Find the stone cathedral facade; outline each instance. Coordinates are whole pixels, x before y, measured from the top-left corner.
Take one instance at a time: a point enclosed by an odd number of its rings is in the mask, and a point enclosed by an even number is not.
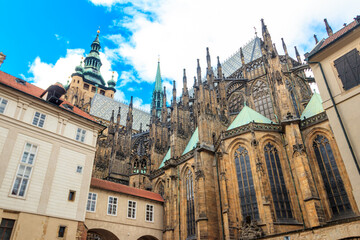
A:
[[[352,194],[352,188],[319,95],[311,92],[304,70],[309,66],[303,63],[295,46],[296,60],[290,57],[286,45],[282,39],[284,54],[280,55],[272,41],[268,28],[262,19],[262,38],[257,36],[230,58],[221,64],[218,57],[216,69],[212,66],[209,48],[206,52],[206,63],[202,65],[197,61],[197,73],[193,87],[188,87],[186,72],[184,68],[182,96],[177,98],[175,80],[173,84],[172,104],[168,106],[166,102],[166,92],[161,85],[160,64],[158,68],[152,102],[151,118],[147,128],[133,129],[134,118],[132,102],[126,115],[121,115],[121,109],[113,110],[112,115],[107,122],[109,128],[99,138],[92,176],[156,192],[164,198],[164,222],[163,239],[284,239],[292,234],[298,234],[299,239],[314,239],[314,231],[325,229],[324,237],[333,233],[345,239],[358,239],[360,235],[358,228],[351,230],[354,225],[359,226],[359,210]],[[126,124],[120,124],[120,118],[126,118]]]

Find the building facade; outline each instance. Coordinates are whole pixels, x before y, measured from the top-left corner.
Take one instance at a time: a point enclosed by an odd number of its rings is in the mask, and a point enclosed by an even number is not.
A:
[[[0,224],[0,239],[80,239],[84,226],[87,199],[96,147],[98,133],[105,127],[95,122],[91,116],[69,103],[59,98],[66,90],[59,84],[51,86],[45,91],[27,82],[0,71]]]
[[[360,112],[353,106],[357,106],[360,101],[360,57],[359,53],[360,49],[360,16],[357,16],[353,21],[338,31],[334,33],[325,18],[326,27],[328,34],[328,38],[321,40],[307,56],[307,60],[314,74],[316,82],[323,100],[323,106],[329,119],[331,125],[343,159],[350,179],[353,184],[353,193],[357,203],[360,204],[360,187],[358,183],[360,180],[360,128],[355,122],[360,116]]]
[[[163,199],[160,195],[156,193],[133,188],[125,185],[93,178],[91,184],[88,197],[87,210],[85,222],[87,229],[87,240],[109,239],[111,240],[126,239],[153,240],[162,239],[163,229]]]
[[[206,67],[204,76],[198,59],[197,74],[193,88],[188,89],[186,72],[184,68],[182,96],[177,99],[175,81],[171,106],[167,106],[165,90],[160,99],[158,79],[162,76],[156,78],[149,129],[135,134],[129,132],[128,125],[134,120],[130,108],[126,116],[127,123],[125,128],[117,127],[122,117],[119,110],[116,121],[113,116],[109,130],[107,150],[96,156],[105,160],[98,171],[102,178],[121,182],[137,188],[151,190],[160,194],[164,199],[163,239],[286,239],[314,239],[315,229],[325,239],[332,239],[337,228],[336,239],[359,239],[359,212],[350,178],[341,155],[319,95],[311,92],[308,82],[312,80],[303,73],[310,66],[303,64],[295,46],[296,60],[289,56],[286,44],[282,39],[284,54],[279,54],[266,25],[262,19],[262,38],[256,37],[221,65],[218,57],[216,69],[212,67],[209,48],[206,52]],[[110,175],[109,169],[121,167],[123,172],[122,176]],[[162,101],[160,111],[158,101]]]

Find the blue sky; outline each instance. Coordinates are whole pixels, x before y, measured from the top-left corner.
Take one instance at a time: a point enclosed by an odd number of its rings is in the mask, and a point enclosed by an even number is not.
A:
[[[182,87],[182,71],[186,68],[190,87],[196,70],[196,59],[199,58],[205,70],[205,49],[209,46],[213,65],[217,56],[224,60],[254,37],[254,26],[260,34],[260,19],[264,18],[280,54],[282,54],[281,37],[285,39],[290,54],[294,55],[292,46],[296,45],[302,55],[314,46],[313,33],[317,34],[319,39],[326,37],[323,19],[327,18],[335,32],[345,23],[351,22],[360,8],[360,1],[346,0],[340,5],[338,1],[328,0],[309,1],[305,0],[299,5],[298,2],[281,0],[271,2],[263,0],[245,3],[234,0],[215,1],[211,0],[150,0],[138,0],[128,1],[124,0],[28,1],[0,1],[2,13],[0,17],[1,34],[0,49],[7,57],[0,70],[34,83],[43,88],[57,81],[65,83],[82,57],[89,52],[91,43],[94,39],[99,25],[101,31],[100,36],[103,66],[101,70],[105,80],[110,80],[113,70],[117,79],[117,100],[128,101],[133,94],[136,106],[149,110],[151,95],[156,73],[158,55],[160,55],[162,76],[170,99],[171,81],[176,79],[179,95]]]

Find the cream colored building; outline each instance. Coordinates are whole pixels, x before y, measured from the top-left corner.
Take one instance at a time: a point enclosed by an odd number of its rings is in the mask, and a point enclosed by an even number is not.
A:
[[[323,103],[324,108],[328,117],[343,159],[353,190],[353,194],[358,206],[360,202],[360,127],[359,123],[360,115],[360,57],[359,53],[360,49],[360,16],[357,16],[354,21],[344,27],[337,32],[333,33],[331,28],[325,18],[325,24],[329,37],[318,42],[314,49],[306,56],[309,64],[314,74],[315,80],[318,86]]]
[[[53,85],[45,91],[27,82],[0,71],[0,223],[0,239],[47,239],[80,239],[85,218],[87,197],[90,184],[93,161],[95,153],[98,132],[105,127],[93,121],[92,117],[69,103],[58,101],[55,89],[63,91],[61,85]]]
[[[104,239],[109,240],[158,240],[162,239],[163,231],[163,199],[159,194],[108,181],[92,178],[91,185],[88,197],[86,218],[85,223],[88,230],[87,239],[92,240]]]

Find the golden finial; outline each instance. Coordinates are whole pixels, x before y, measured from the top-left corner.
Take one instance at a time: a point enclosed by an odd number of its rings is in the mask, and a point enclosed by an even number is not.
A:
[[[100,31],[100,27],[99,25],[97,32],[99,35]]]

